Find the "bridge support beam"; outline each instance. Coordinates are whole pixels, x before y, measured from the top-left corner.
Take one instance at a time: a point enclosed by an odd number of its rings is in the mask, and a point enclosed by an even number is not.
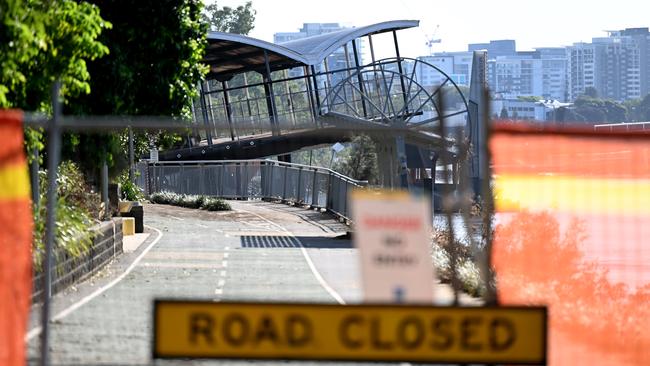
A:
[[[411,185],[411,178],[408,173],[407,164],[406,147],[403,136],[381,136],[383,137],[373,138],[375,141],[378,163],[379,177],[379,182],[382,187],[389,189],[409,189]]]
[[[270,66],[268,54],[266,50],[264,52],[265,67],[265,71],[263,74],[263,81],[268,113],[271,124],[272,134],[274,136],[280,135],[280,130],[278,120],[277,109],[275,103],[275,95],[273,89],[273,83]]]
[[[483,111],[487,110],[488,101],[487,84],[487,72],[486,68],[487,56],[487,51],[474,51],[471,77],[469,103],[468,102],[471,131],[471,138],[472,154],[470,164],[470,175],[472,183],[472,188],[476,196],[481,194],[483,184],[485,179],[489,179],[487,162],[483,155],[486,148],[487,141],[485,141],[486,132],[489,116]]]

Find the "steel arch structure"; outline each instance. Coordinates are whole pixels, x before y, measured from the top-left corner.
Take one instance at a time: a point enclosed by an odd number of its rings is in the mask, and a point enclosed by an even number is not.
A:
[[[333,86],[326,96],[326,104],[321,110],[322,115],[334,112],[367,121],[395,127],[406,127],[413,130],[430,127],[442,119],[448,120],[460,116],[464,117],[463,129],[466,133],[464,137],[467,140],[471,139],[471,126],[467,101],[461,90],[451,77],[435,66],[421,60],[409,58],[387,58],[365,65]],[[425,68],[427,72],[435,71],[439,76],[440,84],[428,90],[417,79],[417,70]],[[441,101],[449,98],[451,93],[459,102],[451,108],[446,104],[441,108]],[[400,72],[401,66],[396,71],[390,65],[400,65],[407,62],[412,72]],[[449,84],[448,90],[443,89]]]

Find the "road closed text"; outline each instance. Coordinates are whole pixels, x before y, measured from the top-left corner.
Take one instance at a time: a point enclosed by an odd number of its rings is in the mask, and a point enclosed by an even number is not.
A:
[[[442,362],[466,363],[477,362],[544,364],[546,352],[546,312],[544,308],[453,308],[367,305],[349,306],[310,304],[272,304],[157,301],[155,305],[154,344],[153,355],[157,358],[199,357],[204,358],[391,361]]]

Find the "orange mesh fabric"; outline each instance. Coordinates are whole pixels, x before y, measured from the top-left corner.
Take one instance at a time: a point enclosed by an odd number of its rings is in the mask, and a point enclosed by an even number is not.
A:
[[[2,139],[0,146],[0,365],[25,365],[25,349],[24,338],[26,331],[30,304],[32,263],[31,255],[32,235],[32,213],[23,144],[22,113],[15,111],[0,110],[0,135]]]
[[[551,365],[650,365],[650,234],[650,135],[600,135],[592,133],[565,133],[517,131],[497,128],[490,141],[494,168],[496,223],[493,252],[493,263],[496,271],[500,301],[504,304],[549,305],[549,361]]]

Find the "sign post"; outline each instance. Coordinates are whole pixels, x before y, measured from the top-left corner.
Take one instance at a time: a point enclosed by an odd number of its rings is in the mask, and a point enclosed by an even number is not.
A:
[[[378,193],[360,190],[352,192],[352,217],[355,228],[355,245],[359,250],[364,296],[365,302],[376,303],[408,303],[433,304],[433,286],[435,278],[430,252],[430,235],[432,223],[429,202],[422,197],[415,197],[404,191],[389,191]]]

